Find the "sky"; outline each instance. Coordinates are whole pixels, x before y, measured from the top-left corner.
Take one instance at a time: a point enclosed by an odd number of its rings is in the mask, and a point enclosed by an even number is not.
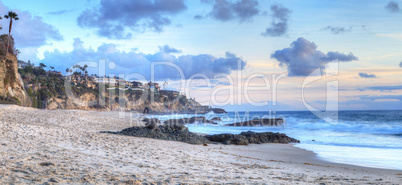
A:
[[[402,109],[402,0],[385,1],[381,0],[340,0],[336,1],[300,0],[283,0],[279,1],[261,0],[101,0],[40,1],[6,0],[0,2],[0,14],[15,11],[20,19],[13,22],[11,34],[15,40],[20,60],[42,63],[64,73],[75,64],[89,64],[89,74],[119,76],[127,80],[154,81],[164,84],[163,89],[180,91],[204,105],[224,108],[230,110],[264,111],[303,110],[375,110]],[[2,25],[1,34],[7,34],[9,30],[9,19],[1,19],[0,24]]]

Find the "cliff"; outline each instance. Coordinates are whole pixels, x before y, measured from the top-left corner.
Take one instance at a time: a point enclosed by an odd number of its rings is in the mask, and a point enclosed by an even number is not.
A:
[[[184,96],[179,97],[166,100],[165,97],[147,92],[125,92],[123,96],[116,95],[115,90],[109,90],[102,92],[97,87],[91,92],[86,92],[82,94],[77,94],[74,91],[73,99],[71,96],[67,97],[58,95],[50,98],[44,108],[49,109],[70,109],[93,110],[97,110],[110,111],[114,110],[129,111],[144,112],[144,110],[148,109],[149,113],[191,113],[199,103],[191,102]]]
[[[18,72],[18,62],[16,57],[12,54],[8,54],[6,59],[4,55],[0,57],[0,103],[7,103],[18,104],[24,106],[32,106],[32,100],[28,97],[24,87],[23,82]]]
[[[143,112],[147,110],[151,113],[194,113],[196,109],[200,104],[182,95],[175,95],[167,93],[154,93],[147,89],[137,90],[120,90],[117,88],[110,88],[109,85],[94,83],[84,77],[70,77],[63,76],[57,73],[46,73],[43,69],[34,67],[29,64],[19,71],[25,83],[28,96],[33,100],[33,107],[44,109],[69,109],[92,110],[109,111],[114,110]]]
[[[109,85],[95,83],[81,73],[74,73],[74,78],[63,76],[58,72],[54,71],[44,71],[45,65],[41,64],[37,67],[31,62],[19,61],[16,56],[16,51],[13,38],[6,35],[0,35],[0,104],[15,104],[43,109],[66,109],[99,110],[106,111],[115,110],[144,112],[145,109],[150,113],[194,113],[196,109],[200,104],[182,95],[161,94],[153,92],[149,89],[143,89],[140,91],[126,90],[122,91],[117,88],[109,88]],[[22,69],[17,69],[20,63]],[[8,45],[8,39],[11,39]]]

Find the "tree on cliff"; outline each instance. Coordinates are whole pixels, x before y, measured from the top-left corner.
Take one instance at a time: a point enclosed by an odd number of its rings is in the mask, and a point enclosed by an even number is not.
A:
[[[88,65],[85,64],[83,68],[85,75],[86,76],[88,76],[88,70],[87,72]]]
[[[47,67],[45,64],[41,63],[39,65],[40,70],[41,69],[43,69]]]
[[[10,40],[10,36],[11,32],[13,19],[15,20],[19,20],[18,16],[15,12],[9,11],[7,15],[3,16],[7,19],[10,19],[9,29],[9,33],[8,38],[9,36],[8,41],[8,43],[6,51],[6,56],[7,56],[9,45]]]

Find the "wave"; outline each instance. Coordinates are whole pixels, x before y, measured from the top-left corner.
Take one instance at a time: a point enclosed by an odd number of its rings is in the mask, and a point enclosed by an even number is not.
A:
[[[257,132],[280,132],[297,139],[302,142],[296,146],[301,146],[316,153],[321,157],[331,161],[370,166],[378,166],[388,168],[394,168],[398,165],[402,166],[402,162],[399,154],[402,154],[402,111],[342,111],[338,114],[333,114],[325,118],[320,118],[310,112],[282,112],[272,115],[268,112],[252,112],[230,113],[223,115],[227,118],[217,125],[196,126],[192,125],[188,125],[190,131],[208,134],[230,133],[237,134],[241,132],[250,130]],[[266,116],[271,117],[283,117],[286,124],[282,127],[267,127],[263,126],[255,127],[225,127],[223,124],[238,122],[238,119],[250,119],[255,116],[260,117]],[[223,116],[220,115],[209,114],[208,116]],[[335,115],[339,117],[332,117]],[[395,161],[393,163],[388,161]]]

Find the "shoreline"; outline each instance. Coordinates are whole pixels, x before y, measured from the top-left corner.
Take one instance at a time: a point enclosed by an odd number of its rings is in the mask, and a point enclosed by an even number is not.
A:
[[[364,165],[355,164],[344,162],[338,162],[332,161],[329,159],[323,158],[325,157],[320,157],[319,154],[318,154],[313,151],[302,148],[296,147],[298,146],[292,146],[295,148],[309,152],[312,152],[316,160],[321,161],[327,163],[341,165],[353,167],[358,168],[366,168],[373,169],[384,170],[398,172],[402,172],[402,169],[396,169],[392,168],[380,167]],[[292,145],[296,145],[301,143],[297,143],[293,144],[292,142]]]
[[[279,184],[317,184],[321,183],[332,184],[399,184],[402,179],[402,171],[371,168],[321,161],[313,152],[298,148],[290,144],[251,144],[246,146],[211,144],[207,146],[186,144],[186,143],[128,136],[99,133],[101,131],[119,131],[141,122],[138,117],[131,123],[127,113],[125,118],[120,118],[116,112],[95,112],[76,110],[42,110],[16,106],[0,106],[0,164],[0,183],[47,183],[82,184],[128,183],[134,184],[145,183],[204,183],[208,184],[221,183],[260,184],[264,183]]]

